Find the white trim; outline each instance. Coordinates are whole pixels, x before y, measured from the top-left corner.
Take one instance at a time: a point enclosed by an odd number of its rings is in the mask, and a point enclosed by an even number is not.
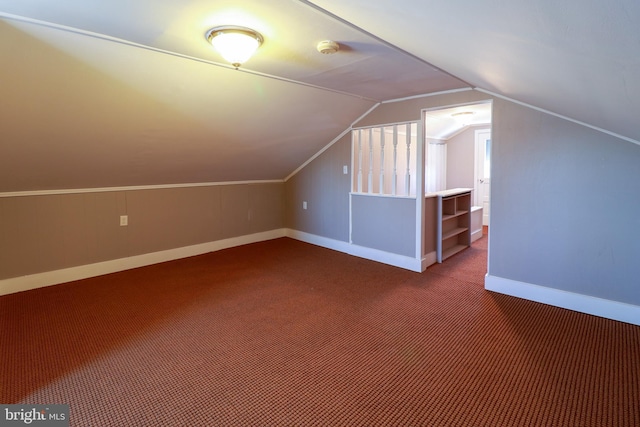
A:
[[[421,113],[425,114],[433,111],[437,111],[450,109],[458,107],[474,106],[480,104],[492,104],[493,99],[489,98],[488,99],[484,99],[472,101],[468,101],[452,104],[433,106],[429,107],[425,107],[421,109]],[[486,124],[478,123],[477,125],[483,126]],[[470,127],[476,125],[476,123],[469,125]],[[493,115],[493,108],[492,110],[492,117]]]
[[[421,120],[418,122],[416,132],[416,184],[416,223],[415,227],[416,233],[416,243],[415,254],[416,258],[422,258],[425,245],[425,235],[423,231],[425,224],[425,184],[426,140],[423,132],[425,127],[424,115],[421,115]]]
[[[437,251],[433,251],[426,254],[425,255],[422,260],[422,271],[424,271],[430,266],[436,263],[437,263]]]
[[[377,129],[395,126],[398,127],[397,135],[407,135],[406,130],[404,133],[400,127],[403,126],[415,124],[420,124],[421,120],[408,120],[406,121],[394,122],[390,122],[379,124],[360,126],[352,127],[352,130],[362,130]],[[390,132],[385,130],[385,134],[393,134],[393,131]],[[364,118],[364,116],[359,119],[360,120]]]
[[[416,196],[395,195],[389,194],[370,193],[356,192],[350,192],[349,194],[352,196],[361,196],[379,198],[401,199],[405,199],[416,200]]]
[[[422,272],[422,260],[379,250],[356,245],[345,242],[291,229],[287,229],[285,236],[301,241],[330,249],[345,253],[354,256],[382,263],[417,272]]]
[[[492,126],[488,128],[476,129],[474,132],[474,204],[483,209],[483,216],[481,219],[481,226],[488,225],[489,222],[491,202],[491,155],[493,151],[492,134]],[[489,162],[489,181],[487,188],[484,183],[488,172],[484,170],[486,160],[486,141],[489,140],[489,147],[490,151]],[[485,190],[488,190],[486,210],[484,203]],[[485,224],[485,214],[487,218],[487,224]],[[481,137],[488,134],[489,138]],[[484,173],[480,176],[481,168]],[[483,191],[480,191],[481,187]]]
[[[374,105],[357,119],[351,123],[352,124],[329,143],[320,150],[296,169],[283,180],[286,182],[295,175],[301,170],[318,157],[342,138],[348,133],[352,131],[354,124],[361,120],[369,114],[381,104],[379,102]]]
[[[379,250],[356,245],[351,245],[350,249],[351,249],[350,255],[356,256],[362,258],[393,266],[420,273],[422,272],[422,260]]]
[[[483,236],[483,231],[481,228],[480,230],[472,231],[471,236],[471,243],[472,243],[479,239]]]
[[[253,180],[251,181],[239,181],[217,182],[196,183],[174,184],[153,185],[114,187],[88,188],[48,190],[43,190],[25,191],[0,193],[0,198],[33,196],[56,195],[68,194],[93,193],[123,191],[132,191],[147,190],[196,187],[254,184],[283,183],[283,180]]]
[[[13,278],[0,280],[0,295],[8,294],[93,277],[178,259],[199,255],[237,246],[285,237],[285,229],[278,229],[269,231],[241,236],[217,241],[162,251],[113,260],[63,269]]]
[[[480,88],[474,88],[478,91],[522,106],[541,112],[566,120],[609,135],[635,144],[640,145],[640,141],[609,131],[604,129],[569,117],[520,101]]]
[[[504,294],[575,311],[640,326],[640,306],[633,305],[586,295],[545,287],[486,274],[485,279],[485,289]]]
[[[422,98],[456,93],[470,91],[475,89],[472,87],[466,87],[464,88],[454,89],[424,94],[417,95],[389,100],[383,101],[380,103],[385,104],[390,103],[401,102],[409,100]]]
[[[345,253],[349,253],[349,247],[353,246],[347,242],[333,239],[292,229],[286,229],[286,237],[301,241],[307,243]]]
[[[3,18],[72,33],[83,36],[86,36],[150,51],[206,64],[224,68],[238,72],[246,73],[274,80],[290,83],[297,85],[356,98],[373,102],[378,102],[378,100],[352,93],[291,79],[280,76],[268,74],[249,69],[245,67],[237,68],[230,64],[217,62],[155,47],[138,43],[128,40],[90,31],[55,23],[8,13],[0,12],[0,18]]]
[[[283,180],[286,182],[309,164],[332,146],[338,141],[351,131],[351,126],[341,133],[328,144],[326,145],[292,172]]]

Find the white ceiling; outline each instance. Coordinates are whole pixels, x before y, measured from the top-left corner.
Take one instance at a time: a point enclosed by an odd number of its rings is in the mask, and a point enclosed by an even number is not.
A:
[[[313,2],[293,0],[236,0],[232,1],[172,0],[81,0],[0,0],[0,38],[2,95],[0,105],[0,192],[207,182],[283,179],[347,129],[350,124],[380,101],[467,87],[476,87],[560,114],[633,140],[640,140],[640,128],[635,125],[640,109],[640,34],[635,25],[640,17],[640,1],[552,0],[493,0],[485,2],[439,0],[426,3],[419,0],[317,0]],[[225,64],[203,37],[210,27],[233,24],[252,27],[262,33],[266,41],[256,55],[238,71]],[[335,55],[321,55],[314,48],[323,39],[337,40],[343,48]]]
[[[636,0],[491,0],[482,2],[468,0],[423,2],[419,0],[385,0],[373,2],[364,0],[315,0],[314,3],[391,43],[443,69],[476,87],[563,115],[635,140],[640,141],[640,128],[636,123],[640,113],[640,2]]]
[[[492,106],[491,102],[484,102],[459,106],[448,108],[429,110],[425,112],[425,119],[426,137],[445,141],[460,133],[467,128],[480,125],[491,125],[492,121]]]

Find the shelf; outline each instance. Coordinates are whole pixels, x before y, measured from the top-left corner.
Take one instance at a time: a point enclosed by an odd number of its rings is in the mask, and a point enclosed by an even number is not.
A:
[[[443,260],[448,258],[460,252],[468,247],[467,245],[461,245],[459,244],[447,249],[443,251],[442,258]]]
[[[450,198],[442,199],[442,209],[443,217],[447,216],[450,217],[456,216],[456,202],[455,198],[449,197]]]
[[[436,256],[437,262],[441,262],[447,258],[469,247],[471,242],[470,237],[471,217],[470,213],[471,209],[471,195],[470,191],[461,191],[460,189],[445,192],[439,195],[439,199],[437,241]]]
[[[443,214],[442,219],[444,221],[455,218],[462,215],[466,214],[470,211],[464,210],[459,210],[455,212],[457,213],[451,214]]]
[[[445,190],[433,193],[430,194],[432,194],[440,197],[445,198],[452,196],[457,196],[466,194],[470,194],[473,189],[474,188],[454,188],[456,189]]]
[[[452,230],[448,231],[442,235],[442,240],[445,240],[458,235],[465,232],[469,230],[469,228],[463,227],[459,227]]]

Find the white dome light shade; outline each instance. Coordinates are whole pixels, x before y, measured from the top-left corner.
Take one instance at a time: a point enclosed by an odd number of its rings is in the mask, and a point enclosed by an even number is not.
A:
[[[475,113],[472,111],[464,111],[460,112],[457,112],[452,114],[451,116],[459,123],[463,126],[465,126],[469,125]]]
[[[210,30],[206,35],[207,39],[217,51],[221,54],[223,58],[229,62],[236,68],[248,60],[262,43],[263,39],[261,35],[255,31],[249,28],[233,26],[226,26],[224,27],[217,27]]]

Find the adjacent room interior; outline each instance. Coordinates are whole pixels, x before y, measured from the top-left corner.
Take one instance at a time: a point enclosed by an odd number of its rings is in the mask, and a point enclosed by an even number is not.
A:
[[[0,414],[25,418],[38,405],[68,405],[68,425],[401,425],[640,426],[640,238],[640,129],[639,33],[640,3],[583,1],[483,4],[477,2],[321,0],[134,2],[0,0],[0,77],[3,83],[0,119],[0,405],[12,405]]]

